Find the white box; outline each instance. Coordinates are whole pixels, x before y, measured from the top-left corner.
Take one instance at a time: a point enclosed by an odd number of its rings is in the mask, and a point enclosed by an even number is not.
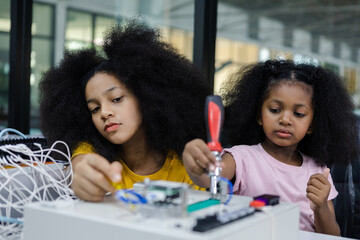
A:
[[[84,239],[88,240],[111,239],[151,239],[162,240],[197,239],[205,240],[218,239],[225,240],[229,239],[274,240],[298,240],[299,222],[299,205],[283,202],[270,208],[266,212],[256,212],[249,216],[203,233],[193,231],[192,227],[196,224],[196,218],[205,216],[214,213],[221,205],[217,205],[196,211],[183,218],[146,218],[139,213],[135,214],[113,197],[109,196],[102,203],[94,203],[79,201],[72,202],[42,203],[31,203],[25,206],[24,240],[73,240]],[[248,206],[252,198],[234,195],[228,205],[223,207],[229,210]],[[210,195],[206,192],[190,190],[189,203],[208,199]]]
[[[66,181],[62,178],[69,175],[69,169],[66,169],[67,164],[63,163],[53,163],[49,164],[43,164],[41,168],[49,174],[45,176],[44,173],[35,170],[37,166],[32,167],[24,166],[19,166],[12,168],[1,168],[0,171],[0,212],[2,216],[14,218],[21,218],[23,210],[23,202],[35,201],[39,198],[44,200],[50,201],[59,197],[59,192],[50,186],[43,185],[49,183],[50,178],[59,181]],[[31,195],[34,191],[35,188],[39,193],[35,196]],[[10,203],[17,207],[16,209],[8,207]],[[43,194],[45,189],[47,194]]]

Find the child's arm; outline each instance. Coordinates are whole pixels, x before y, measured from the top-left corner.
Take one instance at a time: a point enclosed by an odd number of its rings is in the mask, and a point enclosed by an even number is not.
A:
[[[315,174],[311,176],[308,182],[307,193],[307,197],[310,199],[311,203],[310,205],[312,210],[314,211],[315,225],[315,231],[321,233],[340,236],[340,229],[336,221],[334,208],[331,200],[329,201],[327,200],[330,192],[331,186],[327,179],[329,174],[329,169],[325,169],[324,174]]]
[[[97,202],[102,200],[107,192],[115,193],[115,188],[111,184],[109,180],[116,183],[121,181],[121,177],[122,165],[116,161],[111,163],[106,159],[98,154],[92,153],[82,154],[77,155],[72,158],[73,172],[73,181],[71,187],[76,195],[83,200]]]
[[[194,139],[186,144],[183,152],[182,157],[183,162],[188,174],[192,180],[195,184],[201,187],[206,188],[210,187],[210,179],[208,175],[208,170],[215,170],[215,164],[218,164],[214,156],[211,152],[209,148],[203,140],[199,139]],[[233,158],[231,154],[225,153],[222,157],[222,161],[219,166],[222,167],[221,175],[226,178],[231,180],[235,173],[235,163]]]

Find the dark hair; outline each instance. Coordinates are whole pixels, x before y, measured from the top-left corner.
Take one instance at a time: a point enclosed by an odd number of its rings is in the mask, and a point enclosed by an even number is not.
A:
[[[146,141],[152,150],[165,156],[169,150],[174,150],[180,157],[185,144],[192,139],[199,137],[205,139],[204,110],[205,97],[210,93],[210,88],[200,72],[190,61],[180,54],[170,45],[162,40],[159,30],[151,28],[143,22],[135,19],[130,21],[123,25],[115,24],[108,30],[105,36],[103,49],[107,57],[100,56],[94,49],[90,49],[67,53],[59,66],[50,69],[44,76],[40,85],[41,89],[41,116],[43,133],[50,141],[61,140],[66,141],[73,150],[80,141],[85,141],[94,146],[97,152],[112,161],[118,156],[119,148],[103,138],[93,125],[90,113],[86,105],[84,88],[87,81],[97,72],[105,72],[118,78],[138,99],[143,119],[143,124],[145,129]]]
[[[222,90],[225,104],[225,127],[229,133],[229,137],[232,144],[246,144],[250,145],[259,143],[263,141],[265,137],[262,127],[257,122],[258,116],[263,102],[267,96],[270,82],[272,84],[285,80],[304,82],[312,87],[313,91],[312,101],[314,109],[314,117],[313,122],[314,132],[305,136],[300,142],[298,146],[299,151],[312,157],[320,165],[352,161],[358,153],[358,136],[356,118],[353,112],[354,108],[352,101],[341,79],[334,73],[322,67],[309,64],[296,64],[289,60],[270,60],[268,61],[245,66],[233,76]]]

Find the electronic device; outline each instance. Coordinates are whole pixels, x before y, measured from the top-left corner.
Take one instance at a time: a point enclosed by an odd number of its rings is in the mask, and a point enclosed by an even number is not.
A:
[[[166,190],[167,181],[162,181],[151,186],[161,186],[160,192],[149,205],[149,209],[141,209],[134,210],[130,205],[120,201],[115,195],[107,196],[103,202],[95,203],[80,201],[60,201],[44,203],[30,203],[25,206],[24,235],[24,240],[42,240],[85,239],[89,240],[108,239],[129,239],[133,240],[144,239],[170,240],[175,239],[200,239],[204,240],[219,239],[286,240],[298,238],[299,222],[299,206],[295,204],[282,202],[273,206],[267,206],[266,211],[254,211],[249,205],[253,198],[235,195],[227,205],[218,202],[208,197],[210,192],[191,190],[179,185],[172,185]],[[186,197],[185,205],[180,204],[183,198],[174,196],[184,189]],[[180,211],[164,210],[173,203],[178,203]],[[159,200],[162,204],[155,206]],[[170,197],[174,200],[163,200]]]
[[[264,202],[265,205],[275,205],[279,203],[279,201],[280,197],[276,195],[264,194],[253,198],[254,200]]]

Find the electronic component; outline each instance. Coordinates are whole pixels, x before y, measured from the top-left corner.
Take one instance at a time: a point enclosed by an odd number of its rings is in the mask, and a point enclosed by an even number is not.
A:
[[[145,217],[179,217],[187,215],[187,191],[190,189],[186,183],[182,183],[167,181],[160,180],[156,181],[151,181],[148,179],[144,179],[146,181],[134,184],[133,190],[125,190],[121,189],[117,191],[116,195],[121,202],[129,203],[133,204],[137,211]]]
[[[224,225],[249,216],[255,213],[255,208],[251,207],[245,207],[232,211],[226,211],[210,215],[205,216],[207,217],[197,219],[197,223],[193,228],[194,231],[201,232],[205,232]]]
[[[220,204],[220,200],[216,199],[209,199],[202,201],[198,202],[188,205],[187,210],[189,213],[206,208],[211,206]]]
[[[188,196],[189,187],[186,183],[182,183],[162,180],[152,181],[146,178],[144,182],[135,183],[133,189],[121,189],[116,192],[116,196],[121,202],[133,205],[132,210],[138,212],[146,217],[182,217],[187,215],[192,212],[216,205],[220,205],[222,204],[227,205],[232,197],[226,193],[229,185],[232,190],[232,185],[225,179],[219,176],[218,178],[220,190],[227,190],[220,192],[219,196],[226,197],[227,200],[223,199],[216,199],[212,198],[203,200],[198,202],[189,203]]]
[[[264,202],[266,206],[267,205],[273,205],[271,206],[278,204],[279,202],[279,196],[276,195],[265,194],[255,197],[254,198],[255,202],[256,201]]]
[[[223,204],[220,199],[211,198],[200,201],[189,203],[188,198],[188,185],[184,183],[173,182],[160,180],[158,181],[152,181],[146,178],[144,182],[134,184],[134,190],[118,190],[116,195],[119,200],[125,203],[134,205],[136,209],[143,217],[150,218],[157,218],[186,217],[194,213],[207,210],[211,213],[204,216],[196,217],[196,223],[192,229],[193,231],[200,232],[205,232],[224,225],[241,219],[251,215],[254,213],[256,208],[249,205],[234,207],[231,208],[225,207],[228,203],[230,199]],[[263,194],[264,198],[270,199],[272,204],[275,204],[273,196]],[[219,182],[224,184],[224,182],[221,176],[217,176]],[[265,206],[265,202],[257,201]],[[219,190],[223,189],[228,186],[222,186]],[[252,201],[251,203],[258,202],[256,201]]]

